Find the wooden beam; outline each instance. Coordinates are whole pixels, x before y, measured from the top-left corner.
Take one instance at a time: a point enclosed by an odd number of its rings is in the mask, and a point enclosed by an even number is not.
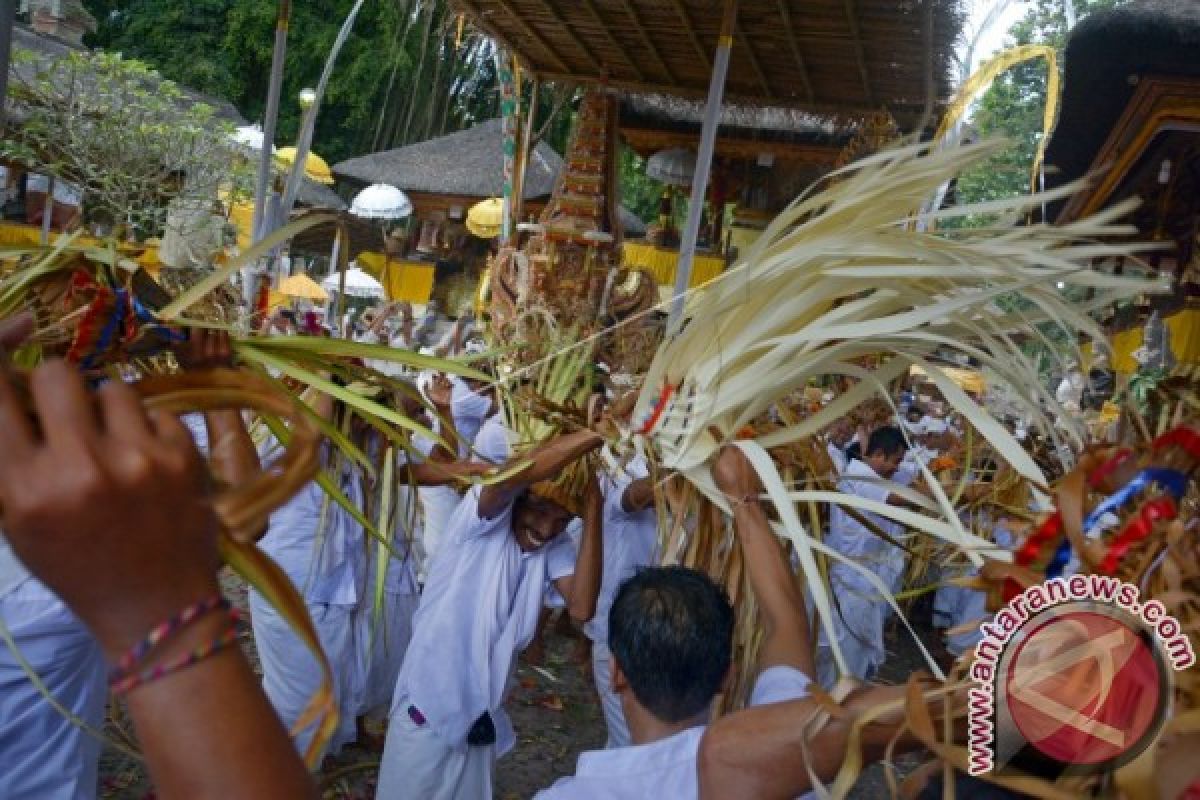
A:
[[[571,40],[575,46],[582,53],[598,76],[607,77],[608,71],[600,62],[588,46],[576,33],[568,21],[560,14],[556,8],[544,0],[537,0],[538,5],[542,8],[544,12],[550,15]]]
[[[644,46],[657,62],[662,72],[667,78],[667,82],[672,85],[676,85],[677,81],[653,40],[648,34],[635,11],[628,0],[620,0],[623,8],[639,35]]]
[[[704,47],[697,34],[690,18],[681,0],[671,0],[672,4],[681,20],[682,24],[692,43],[706,70],[711,71],[712,65],[712,61],[710,55]]]
[[[751,39],[746,35],[739,22],[735,22],[734,30],[736,39],[741,42],[747,53],[753,70],[768,99],[774,99],[775,93],[771,86],[754,49]]]
[[[692,99],[704,99],[705,89],[702,85],[678,83],[671,87],[658,82],[646,83],[618,78],[611,78],[603,83],[609,88],[639,93],[661,94],[666,93]],[[782,107],[804,110],[813,114],[821,114],[845,116],[867,116],[880,110],[878,106],[867,106],[859,102],[822,102],[810,104],[794,99],[777,96],[774,103]],[[566,85],[587,85],[598,84],[603,81],[567,71],[540,70],[536,73],[545,82],[562,83]],[[754,93],[742,90],[729,92],[724,99],[727,104],[761,104],[764,98]],[[889,103],[888,110],[894,115],[913,114],[920,115],[924,107],[924,102]]]
[[[723,135],[717,139],[716,152],[725,158],[753,161],[762,153],[772,153],[778,162],[800,163],[832,167],[841,152],[841,146],[797,143],[754,139]],[[647,156],[657,151],[680,147],[696,150],[699,140],[699,134],[695,132],[622,127],[620,131],[628,146],[640,155]]]
[[[867,106],[875,106],[874,96],[865,60],[865,55],[855,7],[854,0],[843,0],[858,65],[863,84]]]
[[[535,63],[524,50],[518,48],[510,38],[488,22],[478,7],[470,0],[450,0],[451,8],[471,17],[471,25],[498,44],[509,50],[523,70],[531,75],[535,75],[539,72],[535,67]],[[563,70],[570,69],[557,58]]]
[[[516,12],[506,0],[495,0],[497,4],[506,12],[528,37],[534,40],[540,46],[562,71],[570,73],[574,70],[565,62],[552,45],[524,20],[520,14]],[[484,16],[478,7],[468,0],[460,0],[466,8],[470,9],[478,24],[483,20]],[[527,59],[532,62],[532,58]]]
[[[778,0],[777,4],[782,20],[785,34],[798,68],[800,79],[803,85],[807,101],[811,103],[815,100],[815,96],[808,68],[799,43],[792,21],[788,0]]]
[[[620,54],[622,58],[631,69],[639,81],[645,81],[645,75],[625,47],[615,38],[610,29],[598,12],[592,0],[579,0],[585,9],[597,24],[608,41]]]

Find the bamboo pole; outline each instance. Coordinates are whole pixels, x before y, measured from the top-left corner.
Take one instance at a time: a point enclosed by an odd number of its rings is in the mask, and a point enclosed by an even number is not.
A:
[[[677,267],[671,311],[668,323],[668,333],[676,332],[681,323],[685,297],[690,283],[691,272],[719,125],[719,121],[737,14],[737,0],[725,0],[721,32],[713,65],[708,97],[702,128],[700,146],[693,179],[689,210],[682,239]]]
[[[324,95],[340,52],[352,29],[365,0],[358,0],[346,18],[329,53],[317,86],[312,104],[306,109],[298,139],[295,159],[285,189],[282,208],[284,221],[289,218],[305,174],[307,158],[310,152],[316,121]]]
[[[276,132],[286,54],[287,38],[291,12],[291,0],[279,0],[274,46],[268,92],[267,105],[263,121],[264,143],[261,153],[256,185],[252,234],[252,240],[256,243],[261,237],[260,229],[265,208],[266,197],[272,166],[274,137]],[[253,298],[247,297],[247,302],[252,302]]]
[[[6,125],[7,91],[11,58],[11,44],[15,15],[15,0],[0,0],[0,133],[4,132]]]
[[[521,139],[521,152],[514,195],[515,210],[514,217],[518,223],[522,222],[524,211],[524,197],[529,161],[532,152],[534,132],[541,84],[540,79],[535,75],[532,80],[530,105]]]

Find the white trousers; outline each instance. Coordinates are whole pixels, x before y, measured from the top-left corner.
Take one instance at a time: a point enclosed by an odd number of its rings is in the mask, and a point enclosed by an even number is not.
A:
[[[390,708],[400,670],[412,633],[412,620],[420,601],[420,596],[415,594],[384,592],[381,614],[376,622],[373,606],[370,602],[356,611],[357,643],[365,677],[364,689],[359,713],[367,715],[374,719],[385,719]]]
[[[611,676],[611,654],[606,644],[594,641],[592,650],[593,672],[596,688],[599,696],[608,734],[606,749],[631,746],[632,742],[620,698],[612,689]]]
[[[103,744],[60,714],[33,685],[9,648],[0,642],[0,795],[7,800],[91,800],[97,796],[98,762]],[[57,701],[96,730],[102,730],[107,695],[105,662],[99,646],[84,626],[45,586],[32,577],[0,599],[0,616],[13,637],[18,650]]]
[[[310,700],[320,688],[322,675],[317,660],[281,616],[253,589],[249,596],[253,632],[263,673],[263,687],[269,701],[290,733]],[[335,753],[356,738],[355,718],[362,696],[362,672],[355,646],[355,626],[351,607],[308,603],[308,610],[333,672],[335,698],[341,717],[339,725],[325,751]],[[297,749],[302,755],[316,732],[314,724],[293,737]]]
[[[455,749],[447,746],[428,725],[417,725],[406,711],[408,703],[401,697],[396,711],[389,723],[379,776],[376,800],[492,800],[492,770],[495,759],[494,746],[474,747],[463,744]]]

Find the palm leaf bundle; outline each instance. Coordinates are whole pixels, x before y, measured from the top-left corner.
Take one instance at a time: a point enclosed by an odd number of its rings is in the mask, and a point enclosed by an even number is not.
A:
[[[458,361],[432,358],[384,346],[310,337],[264,337],[245,333],[227,279],[303,230],[337,221],[333,214],[318,212],[304,215],[218,268],[199,275],[163,274],[165,289],[142,271],[123,247],[80,244],[76,236],[64,236],[49,247],[0,248],[0,315],[32,307],[37,322],[33,338],[13,359],[27,368],[48,357],[65,357],[91,376],[134,380],[147,405],[178,413],[229,408],[253,413],[253,428],[277,437],[286,453],[254,482],[221,494],[214,503],[227,532],[220,540],[224,560],[271,603],[315,654],[325,673],[325,682],[298,724],[300,730],[319,723],[306,756],[311,765],[337,723],[328,666],[303,603],[293,584],[263,552],[238,535],[261,528],[269,514],[314,477],[331,499],[357,520],[382,553],[390,556],[390,527],[376,527],[392,521],[387,499],[374,520],[345,495],[329,466],[319,464],[316,445],[322,436],[331,442],[338,461],[346,460],[392,492],[399,490],[384,461],[369,457],[349,433],[352,419],[360,419],[392,446],[409,449],[411,432],[438,439],[424,424],[407,416],[391,398],[398,393],[414,393],[412,387],[362,365],[369,359],[487,379],[485,375]],[[180,374],[170,349],[187,327],[218,327],[230,331],[240,369]],[[313,410],[317,393],[339,400],[345,411],[331,424]]]
[[[1020,347],[1023,338],[1041,336],[1038,325],[1053,324],[1103,343],[1104,335],[1087,313],[1117,299],[1163,288],[1147,281],[1104,274],[1090,269],[1092,259],[1131,254],[1137,247],[1105,243],[1135,231],[1117,223],[1127,204],[1061,228],[1041,225],[936,233],[917,231],[915,212],[942,185],[1002,146],[992,141],[938,152],[923,144],[885,151],[834,173],[829,188],[800,197],[770,225],[744,259],[692,299],[688,324],[660,348],[647,375],[634,414],[634,438],[653,451],[660,466],[682,475],[709,504],[728,510],[708,467],[720,447],[737,439],[747,425],[814,379],[845,380],[848,388],[825,408],[774,430],[737,440],[756,469],[774,507],[776,532],[790,542],[810,591],[819,626],[832,634],[835,605],[822,580],[817,558],[846,559],[821,543],[812,512],[803,520],[797,509],[826,502],[899,522],[916,534],[947,543],[979,566],[995,546],[965,530],[946,491],[927,473],[934,500],[894,486],[918,511],[888,506],[826,490],[787,485],[769,451],[808,439],[863,403],[875,399],[891,407],[889,385],[916,365],[926,372],[952,408],[1017,475],[1044,495],[1048,477],[1013,437],[939,368],[950,359],[967,357],[1026,407],[1046,436],[1077,450],[1082,431],[1055,422],[1059,409]],[[729,538],[712,515],[700,511],[694,538],[708,537],[708,543],[685,553],[685,562],[709,565],[720,560],[727,580],[741,580]],[[984,213],[1015,217],[1078,188],[1073,186],[1049,193],[935,211],[926,222]],[[1092,301],[1081,306],[1068,303],[1058,284],[1091,290]],[[864,566],[847,563],[866,578],[896,608],[888,590]],[[844,663],[834,640],[833,655],[844,673]],[[1019,294],[1023,303],[1004,303]]]

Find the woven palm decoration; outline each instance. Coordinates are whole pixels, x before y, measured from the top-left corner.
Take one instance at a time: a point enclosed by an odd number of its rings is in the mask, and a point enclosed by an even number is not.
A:
[[[1022,337],[1038,334],[1037,324],[1055,324],[1100,343],[1106,339],[1087,311],[1162,286],[1092,271],[1091,259],[1130,254],[1136,247],[1103,243],[1135,232],[1115,221],[1131,208],[1129,203],[1059,229],[1042,225],[931,233],[917,231],[913,214],[943,185],[1002,146],[993,141],[937,152],[922,144],[887,150],[832,174],[826,189],[800,197],[770,225],[744,259],[692,299],[687,325],[660,348],[648,372],[633,416],[633,435],[653,452],[660,467],[679,473],[715,507],[729,510],[711,478],[710,463],[720,447],[736,439],[756,469],[777,515],[776,532],[791,542],[813,599],[819,626],[833,634],[833,605],[821,577],[817,556],[846,560],[820,542],[814,514],[803,520],[796,509],[826,503],[875,514],[955,546],[978,566],[994,546],[964,530],[949,499],[930,474],[934,501],[897,487],[920,510],[914,511],[818,489],[792,488],[784,483],[769,450],[808,439],[872,397],[890,405],[891,384],[915,366],[923,369],[948,402],[1017,475],[1044,493],[1046,475],[1013,437],[938,367],[950,358],[966,356],[981,366],[991,384],[1003,387],[1024,405],[1043,431],[1068,451],[1081,445],[1081,430],[1051,423],[1059,409],[1019,345]],[[824,376],[850,379],[849,387],[823,410],[768,432],[746,434],[746,427],[795,391]],[[1012,217],[1077,189],[1070,186],[1056,192],[936,211],[929,222],[987,212]],[[722,528],[701,525],[693,537],[714,536],[717,552],[734,553]],[[1092,303],[1069,303],[1057,285],[1092,289]],[[721,560],[720,577],[740,583],[735,555]],[[891,594],[867,568],[850,562],[888,600]],[[710,560],[713,547],[681,547],[685,559],[698,552]],[[846,671],[834,636],[834,659]]]

